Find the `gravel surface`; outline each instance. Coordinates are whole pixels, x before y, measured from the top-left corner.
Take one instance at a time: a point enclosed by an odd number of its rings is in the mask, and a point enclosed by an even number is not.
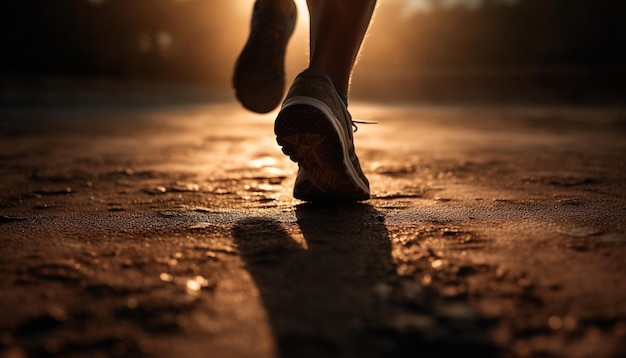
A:
[[[618,357],[626,355],[626,127],[626,112],[619,108],[447,106],[384,105],[364,102],[351,104],[354,118],[379,121],[378,125],[361,125],[355,135],[357,151],[372,186],[372,199],[360,204],[318,205],[302,203],[290,197],[296,169],[275,144],[272,115],[258,116],[244,111],[232,102],[198,105],[104,105],[8,106],[0,109],[0,358],[39,357],[423,357],[462,354],[485,357]]]

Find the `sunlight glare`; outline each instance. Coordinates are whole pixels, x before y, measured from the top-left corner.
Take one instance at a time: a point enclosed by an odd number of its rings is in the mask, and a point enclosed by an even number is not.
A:
[[[306,5],[306,0],[295,0],[296,5],[298,9],[298,12],[301,16],[305,14],[308,14],[307,3]]]

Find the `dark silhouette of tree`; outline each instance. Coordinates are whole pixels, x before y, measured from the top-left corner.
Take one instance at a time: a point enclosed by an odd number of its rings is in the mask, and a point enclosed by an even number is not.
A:
[[[493,0],[486,0],[476,9],[459,6],[446,7],[439,1],[433,1],[432,11],[416,12],[408,17],[402,16],[400,6],[381,7],[377,20],[382,26],[373,30],[370,41],[391,48],[395,48],[402,53],[400,61],[414,66],[473,66],[477,65],[568,64],[587,66],[626,64],[626,26],[620,26],[620,18],[626,11],[626,3],[614,0],[520,0],[511,3]]]
[[[220,79],[225,71],[216,60],[227,45],[232,47],[227,36],[234,24],[248,20],[235,18],[234,2],[205,0],[183,2],[171,0],[108,0],[97,5],[85,0],[14,0],[0,4],[0,39],[4,48],[0,57],[0,73],[93,75],[127,77],[149,77],[209,81]]]
[[[98,5],[86,0],[11,0],[0,4],[0,39],[3,49],[0,59],[0,74],[11,74],[103,76],[130,78],[160,78],[189,81],[226,82],[230,74],[230,65],[240,44],[233,44],[232,32],[246,32],[249,14],[235,12],[236,2],[211,0],[180,1],[170,0],[105,0]],[[433,10],[406,15],[398,2],[382,3],[365,46],[376,49],[376,58],[367,58],[363,65],[414,68],[426,66],[448,67],[503,66],[533,65],[538,66],[570,65],[592,68],[621,68],[626,62],[626,26],[621,25],[621,18],[626,12],[626,2],[615,0],[519,0],[514,2],[493,0],[484,0],[479,7],[445,6],[445,2],[431,0]]]

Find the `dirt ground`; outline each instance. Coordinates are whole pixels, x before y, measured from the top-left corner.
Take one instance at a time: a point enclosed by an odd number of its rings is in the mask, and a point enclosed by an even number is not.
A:
[[[430,357],[457,354],[485,357],[622,357],[626,355],[626,115],[624,108],[449,106],[397,105],[356,102],[350,105],[355,118],[380,122],[375,125],[361,125],[355,135],[357,151],[372,187],[372,200],[359,204],[322,206],[299,202],[290,197],[297,167],[281,154],[273,135],[273,115],[257,116],[229,101],[210,104],[160,105],[61,104],[52,106],[5,106],[0,109],[0,358],[40,357]]]

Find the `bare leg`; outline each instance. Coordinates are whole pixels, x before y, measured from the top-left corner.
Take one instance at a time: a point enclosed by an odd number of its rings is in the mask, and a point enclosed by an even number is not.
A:
[[[329,75],[338,91],[347,94],[351,73],[364,37],[376,5],[376,0],[307,0],[310,16],[310,67],[321,70]]]

